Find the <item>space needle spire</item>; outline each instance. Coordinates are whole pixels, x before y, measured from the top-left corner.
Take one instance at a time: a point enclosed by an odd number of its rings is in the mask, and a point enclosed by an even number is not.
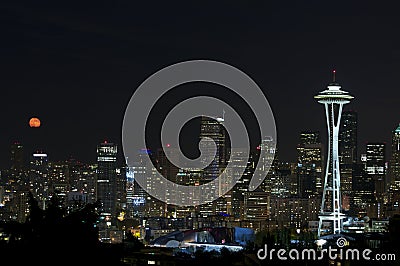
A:
[[[333,76],[333,82],[336,82],[336,71],[334,68],[332,72]]]
[[[348,92],[342,90],[340,85],[336,81],[336,71],[333,69],[333,82],[329,83],[326,89],[314,97],[318,102],[324,105],[328,132],[328,146],[327,163],[326,165],[322,199],[319,216],[318,237],[321,237],[323,233],[328,234],[340,234],[343,228],[343,224],[342,220],[346,217],[341,211],[340,173],[339,164],[339,154],[338,143],[339,129],[343,105],[349,103],[354,97],[348,94]],[[326,232],[323,230],[323,222],[330,222],[332,228]]]

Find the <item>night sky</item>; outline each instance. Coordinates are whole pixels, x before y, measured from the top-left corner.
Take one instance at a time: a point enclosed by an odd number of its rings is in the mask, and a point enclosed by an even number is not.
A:
[[[332,79],[332,70],[336,69],[338,82],[356,98],[345,108],[356,110],[359,116],[359,142],[361,151],[366,141],[385,141],[390,144],[391,131],[400,123],[400,88],[399,84],[400,62],[400,18],[394,1],[355,1],[244,1],[237,1],[61,1],[1,1],[0,6],[0,110],[2,117],[0,132],[0,167],[9,167],[9,148],[13,141],[20,141],[26,148],[27,153],[39,147],[48,152],[50,160],[63,160],[70,157],[93,163],[96,158],[96,145],[106,139],[121,146],[121,129],[125,109],[135,89],[150,75],[166,66],[186,60],[205,59],[220,61],[240,69],[252,77],[263,90],[275,115],[280,156],[284,160],[295,161],[299,132],[303,130],[319,130],[324,138],[326,129],[323,106],[312,97],[324,89]],[[195,84],[177,90],[164,100],[164,106],[154,120],[159,121],[165,112],[185,96],[206,93],[222,97],[224,88]],[[39,116],[43,126],[36,129],[29,128],[28,121],[31,116]],[[186,141],[190,143],[195,127],[188,125]]]

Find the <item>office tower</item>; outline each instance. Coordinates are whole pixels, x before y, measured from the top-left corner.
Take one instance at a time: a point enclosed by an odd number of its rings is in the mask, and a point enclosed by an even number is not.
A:
[[[251,179],[253,175],[256,161],[255,160],[256,155],[252,151],[247,159],[246,152],[238,149],[231,152],[237,159],[238,157],[238,161],[231,161],[232,167],[228,170],[233,172],[238,171],[239,167],[243,162],[247,160],[247,166],[244,172],[241,177],[231,190],[232,201],[232,215],[235,220],[244,220],[244,196],[247,191],[248,193],[248,187]]]
[[[4,186],[0,186],[0,207],[3,207],[5,204],[5,191]]]
[[[230,148],[228,140],[229,137],[223,125],[225,119],[221,117],[209,118],[211,117],[201,116],[200,133],[200,139],[202,139],[204,144],[203,152],[206,158],[214,156],[211,162],[204,170],[201,184],[204,184],[216,179],[222,172],[225,168],[227,164],[229,156],[228,155],[228,148]],[[203,216],[209,216],[215,214],[215,205],[214,207],[212,196],[215,195],[215,191],[221,191],[221,184],[218,184],[211,189],[214,191],[203,191],[202,195],[202,202],[206,202],[197,208]],[[221,192],[219,195],[224,196]],[[215,153],[214,152],[214,147],[216,148]]]
[[[300,133],[300,139],[299,143],[297,147],[297,159],[298,193],[299,197],[304,198],[308,198],[315,197],[321,194],[322,190],[322,145],[319,132],[309,131],[304,131]]]
[[[176,183],[188,186],[198,186],[202,179],[203,173],[203,169],[199,168],[190,168],[186,169],[179,169],[176,179]],[[195,212],[196,206],[174,206],[170,205],[169,207],[172,207],[172,216],[176,218],[183,218],[190,217]],[[198,204],[201,196],[199,191],[193,190],[191,195],[184,194],[180,196],[183,198],[191,197],[193,203]]]
[[[69,159],[67,163],[68,167],[69,178],[70,192],[76,192],[80,193],[85,198],[85,202],[91,203],[96,201],[97,174],[97,163],[91,164],[86,164],[81,162],[74,159]],[[78,195],[75,193],[70,193],[69,196],[70,197],[73,195]]]
[[[134,171],[133,167],[129,166],[126,166],[126,172],[125,170],[126,178],[126,183],[125,187],[126,191],[126,217],[129,218],[133,218],[134,216],[134,201],[135,197],[134,192]]]
[[[266,176],[264,180],[259,187],[259,188],[268,193],[272,196],[286,198],[284,197],[289,197],[290,193],[291,185],[291,170],[289,169],[289,165],[281,162],[279,158],[279,149],[277,148],[276,141],[272,137],[268,136],[263,139],[260,145],[257,149],[257,154],[253,160],[253,163],[256,164],[261,148],[265,151],[265,158],[260,158],[261,162],[262,171],[267,172]],[[266,167],[268,167],[268,162],[272,162],[268,171],[265,171]]]
[[[244,219],[250,221],[255,221],[264,222],[268,219],[269,215],[269,193],[263,191],[259,188],[255,189],[257,190],[252,191],[248,191],[244,193]],[[261,229],[263,228],[258,228]]]
[[[158,172],[165,178],[177,184],[184,185],[184,184],[178,182],[177,177],[178,171],[179,173],[179,168],[168,159],[172,158],[171,160],[175,162],[179,162],[179,151],[176,147],[172,147],[169,143],[162,148],[157,149],[155,160],[155,166]],[[176,193],[175,189],[170,189],[167,191],[165,191],[166,195],[166,203],[175,202],[179,202],[183,200],[187,196],[180,193]]]
[[[97,200],[101,203],[100,212],[100,216],[107,220],[111,220],[116,217],[116,183],[117,175],[116,171],[117,167],[116,163],[117,159],[117,144],[111,143],[105,141],[97,145]]]
[[[20,143],[16,141],[11,146],[11,150],[10,148],[11,154],[11,170],[16,171],[20,171],[23,169],[24,165],[24,152],[23,145]]]
[[[389,179],[388,181],[390,197],[389,196],[389,201],[392,202],[400,201],[400,123],[399,126],[392,132],[391,153],[389,168]]]
[[[366,161],[363,161],[356,164],[355,163],[352,182],[352,187],[353,195],[352,193],[353,201],[351,210],[353,215],[361,217],[367,215],[367,210],[369,205],[376,203],[374,190],[375,186],[374,185],[374,181],[371,176],[367,174],[366,169]]]
[[[9,217],[15,217],[15,213],[18,221],[25,221],[26,215],[28,210],[25,205],[18,204],[18,200],[19,196],[27,195],[28,189],[38,189],[39,183],[43,180],[39,176],[32,179],[37,181],[37,185],[34,187],[30,187],[29,176],[34,176],[30,172],[30,168],[27,169],[25,163],[24,147],[20,142],[16,141],[11,144],[10,150],[11,160],[11,165],[10,170],[7,177],[3,174],[3,178],[0,178],[0,185],[4,185],[5,190],[8,197],[15,200],[10,201],[12,207],[9,203],[6,207],[11,209]]]
[[[53,195],[56,194],[63,203],[66,203],[68,190],[70,192],[70,185],[69,183],[70,175],[68,167],[68,163],[64,161],[60,161],[58,162],[49,162],[48,167],[48,183],[49,195]]]
[[[138,151],[132,168],[134,181],[133,188],[133,195],[132,199],[133,207],[133,217],[141,222],[145,216],[163,216],[165,212],[165,203],[158,200],[154,197],[149,195],[146,191],[156,191],[154,188],[158,186],[162,181],[159,176],[156,175],[157,171],[152,162],[154,161],[152,150],[144,148]],[[165,195],[158,195],[158,194],[154,196],[161,198],[165,198]],[[140,180],[144,183],[139,184],[138,180]],[[157,194],[161,192],[157,190]],[[149,156],[150,160],[147,159]],[[147,178],[152,177],[154,178]]]
[[[282,174],[281,175],[285,176],[286,186],[288,190],[288,197],[298,197],[298,180],[297,169],[298,165],[297,162],[280,162],[278,171]]]
[[[26,218],[28,217],[30,211],[28,210],[30,209],[29,202],[29,192],[27,191],[18,191],[15,195],[15,205],[14,205],[17,211],[17,221],[21,223],[22,223],[26,222]]]
[[[29,172],[30,168],[26,169],[24,159],[24,147],[20,142],[16,141],[10,145],[10,169],[7,171],[0,172],[0,220],[9,221],[15,221],[24,222],[27,214],[29,213],[27,203],[23,207],[18,200],[20,195],[27,194],[29,189],[40,191],[42,190],[39,186],[41,178],[37,177],[33,178],[33,173]],[[37,181],[35,187],[31,187],[29,181],[29,176],[31,175],[33,179]]]
[[[176,182],[176,178],[178,171],[179,173],[179,168],[171,162],[169,160],[167,157],[172,158],[176,161],[179,159],[178,154],[179,150],[178,149],[167,144],[165,147],[157,149],[156,158],[156,166],[159,173],[164,177],[169,180],[173,182]]]
[[[358,147],[357,143],[358,139],[358,113],[353,110],[344,110],[342,114],[341,123],[339,133],[339,142],[340,160],[341,164],[352,164],[358,162]]]
[[[288,165],[277,160],[273,163],[277,165],[275,166],[274,167],[274,178],[275,182],[273,187],[272,185],[270,193],[273,196],[283,198],[290,197],[291,195],[290,191],[291,187],[291,171],[288,166]],[[267,177],[268,179],[268,174]]]
[[[29,181],[30,187],[31,185],[31,190],[34,196],[38,200],[40,208],[45,209],[46,207],[46,202],[48,199],[49,194],[48,187],[48,155],[42,151],[37,151],[32,154],[30,161]]]
[[[118,216],[119,214],[119,219],[123,219],[125,210],[126,208],[126,199],[127,195],[126,186],[126,167],[117,167],[116,170],[116,211]]]
[[[375,187],[375,194],[377,202],[381,204],[384,202],[384,198],[386,191],[385,181],[386,177],[386,143],[380,142],[370,142],[366,144],[366,171],[368,175],[372,177]]]
[[[213,150],[214,145],[216,145],[216,149],[215,156],[213,160],[210,164],[204,171],[204,178],[205,182],[213,180],[218,177],[221,170],[226,166],[228,158],[227,149],[229,148],[229,144],[227,142],[228,137],[226,130],[223,125],[224,118],[219,117],[211,118],[204,116],[201,117],[200,134],[200,139],[204,139],[203,140],[205,144],[205,150],[204,148],[205,155],[210,156],[214,155]]]
[[[274,188],[277,184],[277,174],[279,162],[278,156],[278,150],[276,140],[270,136],[266,136],[261,139],[261,143],[257,148],[255,152],[254,160],[256,165],[261,168],[258,170],[267,174],[262,183],[258,186],[264,191],[270,193]],[[261,149],[265,151],[265,155],[263,158],[259,158],[260,153]],[[261,163],[257,165],[259,159]],[[269,168],[267,172],[268,166]]]
[[[135,160],[133,168],[134,182],[134,195],[141,198],[145,199],[148,195],[145,189],[141,186],[139,184],[136,179],[140,178],[141,176],[143,180],[146,180],[146,176],[150,175],[151,171],[152,165],[148,165],[150,164],[148,160],[146,160],[147,156],[152,157],[152,153],[150,149],[146,149],[144,148],[140,150],[139,150],[137,154],[137,158]]]
[[[358,160],[357,132],[357,128],[358,116],[356,111],[350,110],[345,110],[342,114],[342,121],[340,126],[339,135],[340,173],[341,181],[342,203],[342,208],[347,211],[349,210],[352,203],[352,179],[355,165]]]
[[[341,90],[341,86],[335,80],[335,70],[333,82],[329,83],[326,90],[313,97],[320,103],[324,105],[328,132],[328,146],[327,161],[324,180],[322,200],[319,218],[318,237],[320,237],[322,226],[324,221],[328,221],[332,223],[332,230],[328,233],[340,234],[342,230],[342,220],[344,216],[341,211],[341,203],[340,180],[339,151],[338,146],[339,130],[343,105],[349,103],[354,97],[349,95],[348,92]]]
[[[375,175],[384,175],[386,172],[385,166],[386,162],[386,158],[385,153],[386,143],[380,142],[368,142],[366,145],[366,169],[368,174]]]
[[[295,197],[285,198],[280,198],[272,196],[269,199],[269,218],[267,222],[267,227],[273,229],[295,228],[299,228],[306,227],[309,221],[315,220],[317,218],[320,204],[319,202],[320,200],[316,198],[307,198],[309,199]]]

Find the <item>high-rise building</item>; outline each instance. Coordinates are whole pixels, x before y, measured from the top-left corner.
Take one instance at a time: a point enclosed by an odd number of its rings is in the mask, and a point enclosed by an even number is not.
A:
[[[244,197],[246,192],[248,192],[248,188],[250,180],[253,175],[255,166],[255,156],[254,152],[250,153],[250,157],[248,159],[245,151],[237,150],[232,151],[234,157],[239,158],[237,162],[233,161],[231,162],[232,166],[230,171],[238,171],[240,165],[245,161],[247,161],[247,166],[242,176],[234,186],[231,191],[232,201],[232,214],[235,220],[244,220]]]
[[[23,169],[24,165],[24,152],[23,145],[19,142],[15,141],[11,146],[11,150],[10,148],[11,154],[11,169],[15,171],[19,171]]]
[[[70,189],[70,175],[68,165],[68,163],[64,161],[60,161],[58,162],[49,162],[48,167],[48,179],[49,195],[53,195],[55,194],[65,203],[67,198],[67,194]]]
[[[37,190],[38,193],[42,193],[43,187],[39,188],[41,183],[38,183],[44,180],[39,176],[30,171],[30,166],[27,170],[25,163],[24,148],[20,142],[16,141],[11,144],[10,150],[11,160],[11,165],[10,170],[8,173],[7,178],[3,178],[7,175],[4,175],[0,180],[0,186],[4,185],[5,190],[6,194],[10,194],[8,198],[12,198],[13,205],[15,205],[11,207],[9,203],[7,208],[10,208],[10,215],[6,215],[9,217],[15,217],[16,213],[17,220],[21,222],[25,221],[27,210],[26,204],[19,204],[17,198],[22,197],[23,199],[23,195],[27,195],[27,191],[30,189]],[[36,187],[30,187],[29,177],[32,177],[32,180],[36,180]]]
[[[298,195],[302,198],[308,198],[317,196],[321,194],[322,190],[322,171],[323,167],[322,150],[322,144],[320,140],[320,136],[319,132],[308,131],[304,131],[300,133],[300,141],[297,147],[297,159],[298,167],[297,165],[298,187]]]
[[[347,211],[350,210],[353,201],[352,188],[352,181],[354,170],[355,165],[358,160],[357,131],[358,116],[356,111],[350,110],[345,110],[342,114],[342,120],[339,132],[340,173],[341,181],[342,203],[342,208]]]
[[[48,156],[46,152],[41,151],[37,151],[32,154],[30,161],[29,183],[34,196],[38,201],[42,209],[46,209],[46,202],[48,199],[49,194],[48,165]]]
[[[384,175],[386,172],[385,166],[386,162],[385,150],[386,148],[386,143],[380,142],[370,142],[366,144],[366,169],[368,174],[375,175]]]
[[[203,177],[200,185],[215,180],[222,172],[225,168],[229,159],[228,150],[230,146],[228,142],[229,137],[226,130],[223,125],[224,121],[224,118],[218,117],[211,118],[206,116],[201,116],[200,133],[200,139],[202,139],[204,145],[203,152],[206,159],[213,157],[211,163],[203,170]],[[213,201],[212,196],[216,194],[212,191],[204,191],[202,194],[202,202],[206,202],[198,207],[199,211],[202,215],[207,216],[215,214],[215,206],[212,201]],[[220,191],[220,184],[216,184],[216,186],[211,189],[215,191]],[[220,196],[223,196],[221,192]]]
[[[117,172],[116,174],[117,166],[117,144],[111,143],[104,141],[97,146],[97,200],[101,203],[100,211],[100,215],[106,219],[112,219],[116,217],[116,198]]]
[[[214,146],[216,146],[216,150],[214,159],[209,166],[204,169],[204,173],[203,179],[207,182],[213,180],[219,176],[221,170],[226,166],[228,158],[227,150],[229,147],[227,140],[228,138],[226,130],[223,125],[224,118],[218,117],[213,118],[202,116],[201,118],[200,139],[204,139],[203,140],[205,144],[204,152],[207,157],[212,156],[214,150]]]
[[[74,159],[70,159],[67,163],[68,167],[69,180],[70,192],[78,192],[82,194],[81,196],[84,196],[87,202],[91,203],[96,201],[97,173],[97,163],[90,164],[86,164],[81,162]],[[74,193],[72,195],[78,195]]]
[[[342,114],[340,127],[339,134],[339,140],[340,162],[342,164],[352,164],[358,161],[358,113],[353,110],[344,110]]]
[[[126,166],[126,172],[125,170],[126,179],[126,183],[125,187],[126,193],[126,207],[125,205],[127,219],[128,218],[133,218],[134,216],[134,201],[135,197],[134,192],[134,171],[133,167],[129,166]]]
[[[166,146],[157,150],[156,158],[156,166],[159,173],[164,177],[169,180],[173,182],[176,182],[176,178],[178,171],[179,173],[179,168],[171,162],[169,161],[168,157],[170,158],[174,158],[175,161],[178,161],[179,157],[178,156],[178,149],[167,144]]]
[[[323,190],[322,200],[319,218],[318,237],[321,237],[323,221],[328,221],[332,223],[332,230],[324,233],[328,234],[340,234],[343,228],[342,220],[345,216],[342,212],[340,184],[341,179],[340,177],[339,154],[338,141],[342,110],[344,105],[350,102],[354,97],[348,94],[348,92],[341,90],[341,85],[335,81],[335,70],[333,82],[329,83],[326,90],[323,91],[314,97],[319,103],[324,104],[327,123],[328,133],[328,149]]]
[[[155,158],[155,166],[157,170],[163,177],[176,184],[185,185],[179,182],[181,181],[177,179],[177,175],[179,171],[179,167],[178,167],[169,160],[170,157],[173,162],[179,162],[179,151],[176,147],[172,147],[168,144],[161,148],[157,149],[157,152]],[[166,198],[166,203],[170,203],[172,201],[180,202],[184,198],[188,196],[180,193],[176,193],[176,190],[171,189],[165,192],[167,197]]]
[[[144,148],[140,150],[139,149],[137,156],[137,158],[132,169],[133,170],[134,184],[134,194],[136,197],[140,197],[141,199],[137,198],[135,199],[140,201],[141,203],[147,196],[146,187],[142,187],[138,182],[137,179],[141,178],[146,181],[146,176],[150,175],[152,166],[146,159],[147,156],[152,157],[152,153],[150,149],[146,149]]]
[[[296,197],[284,198],[280,198],[272,196],[268,198],[269,204],[269,218],[266,227],[273,229],[296,228],[301,228],[307,226],[308,222],[317,219],[320,203],[320,199],[314,198],[308,198],[308,199]]]
[[[141,223],[145,216],[151,217],[154,216],[160,217],[165,215],[165,203],[154,197],[162,198],[166,198],[165,194],[160,195],[159,193],[168,193],[165,191],[154,190],[162,180],[157,174],[157,170],[152,163],[155,159],[151,150],[146,148],[144,148],[139,150],[136,156],[132,170],[133,170],[133,176],[134,180],[133,189],[133,196],[131,199],[133,206],[133,217],[138,219]],[[157,193],[156,195],[152,196],[146,191],[152,191]],[[150,160],[146,159],[150,157]]]
[[[400,123],[399,126],[392,132],[391,155],[389,165],[389,176],[388,174],[389,180],[388,178],[389,192],[390,193],[389,200],[391,202],[399,202],[400,200]]]
[[[117,167],[116,170],[116,211],[120,218],[119,219],[123,218],[125,214],[126,204],[127,191],[126,190],[126,171],[127,171],[126,167]]]
[[[199,168],[191,168],[187,169],[179,169],[176,179],[176,183],[183,185],[192,186],[197,186],[201,183],[203,169]],[[172,216],[176,218],[183,218],[191,216],[195,212],[196,206],[175,206],[171,205],[168,207],[172,207]],[[196,204],[200,201],[200,193],[194,189],[191,195],[184,194],[180,196],[183,198],[191,197],[193,203]]]
[[[353,203],[351,209],[352,214],[356,216],[361,216],[370,215],[367,212],[369,205],[377,203],[376,202],[374,190],[375,186],[374,185],[374,181],[371,176],[367,174],[366,169],[366,165],[365,167],[366,162],[360,162],[356,164],[355,163],[352,182],[352,193]]]
[[[375,187],[375,193],[376,199],[380,204],[384,203],[384,199],[386,192],[386,143],[382,142],[370,142],[366,144],[366,171],[368,175],[372,177]]]
[[[245,220],[254,221],[261,221],[265,222],[267,219],[269,215],[269,207],[268,209],[269,201],[269,195],[267,192],[263,191],[259,188],[255,189],[257,190],[252,191],[248,191],[244,193],[244,218]]]
[[[266,176],[260,186],[263,191],[270,193],[275,190],[279,182],[278,183],[277,177],[278,179],[279,155],[276,139],[274,139],[270,136],[266,136],[261,139],[261,144],[257,147],[255,156],[253,156],[253,161],[257,162],[259,159],[261,163],[257,165],[262,172],[266,173]],[[265,151],[265,157],[259,158],[261,149]]]

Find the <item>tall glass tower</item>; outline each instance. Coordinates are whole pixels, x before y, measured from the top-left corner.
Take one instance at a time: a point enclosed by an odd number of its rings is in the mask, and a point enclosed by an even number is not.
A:
[[[389,201],[392,202],[400,201],[400,123],[392,133],[392,138],[391,155],[389,167],[390,172],[389,177],[390,178],[387,183],[388,183],[389,189]]]
[[[335,80],[335,71],[333,71],[334,78],[332,82],[328,84],[327,89],[321,92],[314,97],[318,102],[324,105],[326,117],[328,133],[328,147],[327,162],[323,189],[322,202],[319,216],[318,237],[319,237],[323,234],[340,234],[342,230],[342,219],[345,217],[341,210],[340,176],[338,140],[340,123],[343,105],[349,103],[354,97],[348,94],[348,92],[341,90],[341,86]],[[330,230],[322,230],[323,221],[331,222],[332,226]]]
[[[304,131],[300,133],[300,142],[297,146],[297,168],[298,190],[298,195],[302,198],[306,198],[315,197],[320,195],[322,191],[323,169],[322,149],[322,145],[320,139],[320,135],[318,131],[313,132],[311,131]]]
[[[216,153],[214,159],[210,165],[204,170],[204,180],[207,182],[211,181],[215,179],[219,176],[221,168],[223,168],[225,165],[227,157],[226,144],[226,131],[223,125],[224,119],[220,117],[210,118],[202,115],[201,120],[200,139],[206,138],[205,143],[205,152],[207,153],[208,157],[213,155],[214,148],[213,150],[214,145],[216,145]]]
[[[342,207],[346,210],[350,210],[353,203],[353,173],[355,169],[355,165],[358,161],[358,142],[357,135],[358,115],[356,111],[352,110],[344,110],[342,114],[342,119],[339,131],[339,144],[341,179]]]
[[[99,200],[102,205],[101,206],[100,215],[103,217],[115,217],[116,213],[116,183],[117,175],[116,171],[117,151],[117,145],[104,141],[97,146],[97,165],[98,163],[97,172],[97,200]]]
[[[14,142],[11,146],[11,169],[15,171],[19,171],[23,169],[24,165],[24,151],[23,146],[22,144],[18,142]]]

